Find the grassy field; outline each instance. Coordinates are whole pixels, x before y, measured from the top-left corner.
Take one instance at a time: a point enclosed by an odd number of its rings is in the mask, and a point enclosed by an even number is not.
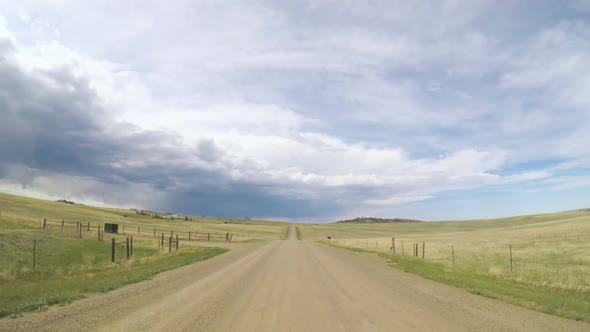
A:
[[[80,222],[85,226],[89,221],[91,225],[102,225],[106,223],[119,223],[119,232],[128,235],[142,236],[148,238],[153,238],[154,229],[159,234],[169,234],[171,230],[182,238],[188,238],[188,232],[204,234],[209,233],[219,235],[229,232],[234,235],[232,242],[249,242],[259,240],[279,239],[284,238],[288,224],[279,222],[258,220],[237,220],[197,216],[189,216],[195,221],[157,219],[152,217],[138,214],[133,210],[105,208],[59,203],[0,193],[0,218],[6,218],[19,223],[37,227],[41,227],[43,219],[51,220],[50,229],[58,227],[56,223],[64,219],[70,223]],[[139,227],[140,234],[137,233]]]
[[[227,249],[198,247],[198,242],[188,241],[188,232],[192,231],[192,240],[197,232],[203,235],[210,233],[211,239],[224,241],[224,237],[212,238],[217,235],[222,236],[229,232],[233,234],[233,242],[247,242],[286,237],[287,224],[264,221],[228,220],[204,217],[193,217],[196,221],[174,221],[139,215],[130,210],[100,208],[44,201],[0,193],[0,295],[0,317],[37,309],[51,304],[68,302],[83,297],[88,293],[105,291],[148,278],[160,272],[209,258],[222,253]],[[178,252],[168,253],[168,248],[161,250],[153,234],[155,229],[158,236],[164,232],[167,240],[171,231],[180,237],[181,248]],[[126,260],[126,250],[123,244],[116,244],[116,263],[111,263],[111,238],[115,238],[118,243],[123,242],[128,235],[134,236],[134,247],[132,260]],[[104,234],[104,241],[98,241],[96,226],[106,223],[119,223],[120,231],[125,227],[125,235]],[[76,222],[83,224],[82,239],[77,238]],[[33,244],[36,240],[35,270],[33,268]],[[48,219],[47,229],[42,229],[43,219]],[[199,241],[207,241],[207,236],[200,236]],[[89,222],[91,226],[90,231],[86,228]],[[62,219],[65,227],[61,229]]]
[[[489,220],[380,224],[349,224],[298,225],[303,238],[325,240],[326,236],[332,236],[332,245],[379,253],[390,257],[394,265],[405,270],[436,280],[468,289],[473,292],[550,313],[575,319],[590,321],[590,211],[572,211],[560,213],[528,216]],[[392,237],[395,237],[396,254],[391,256]],[[418,244],[418,257],[413,257],[413,244]],[[421,258],[424,245],[424,259]],[[512,269],[510,257],[512,248]]]

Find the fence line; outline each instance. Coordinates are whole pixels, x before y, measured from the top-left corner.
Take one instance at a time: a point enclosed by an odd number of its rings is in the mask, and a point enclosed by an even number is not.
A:
[[[92,233],[97,235],[93,238],[99,241],[104,241],[105,230],[101,223],[97,225],[93,225],[90,221],[77,221],[65,218],[57,219],[39,218],[39,227],[43,230],[52,230],[72,234],[74,238],[83,239],[85,234]],[[185,240],[192,242],[202,241],[231,243],[239,235],[228,232],[214,232],[184,231],[170,230],[171,235],[169,239],[169,252],[171,252],[173,244],[177,252],[180,248],[180,242]],[[123,232],[125,228],[123,224],[121,229],[122,233],[107,233],[111,235],[111,262],[116,262],[116,245],[124,245],[125,251],[125,259],[132,259],[134,250],[134,236],[126,236]],[[45,246],[42,244],[48,239],[33,239],[31,255],[31,261],[25,263],[35,271],[43,260]],[[150,238],[156,240],[162,250],[164,247],[164,233],[158,233],[157,228],[151,229],[138,227],[132,230],[142,239]],[[56,237],[55,241],[60,241]],[[124,239],[118,238],[124,236]]]
[[[75,228],[75,237],[82,239],[84,232],[88,233],[96,231],[96,239],[99,241],[104,241],[104,237],[105,229],[100,225],[93,225],[89,222],[74,221],[63,218],[59,220],[44,218],[41,227],[44,229],[49,229],[55,226],[62,231]],[[175,234],[179,240],[184,240],[190,242],[199,242],[199,241],[231,243],[234,239],[234,234],[237,239],[237,234],[227,232],[223,233],[219,232],[180,231],[172,230],[170,232],[170,237],[173,238]],[[162,239],[158,234],[158,229],[142,231],[141,226],[138,226],[131,231],[138,237],[144,239],[148,238],[155,239],[158,244],[160,249],[163,249],[164,244],[163,233],[161,233]],[[113,236],[126,236],[124,223],[121,228],[121,232],[113,233],[107,233]]]
[[[486,242],[476,243],[472,241],[467,241],[464,245],[469,247],[462,250],[459,244],[459,255],[457,258],[457,243],[453,243],[437,241],[428,243],[425,241],[412,241],[411,245],[412,249],[410,257],[427,260],[433,262],[448,264],[452,266],[472,265],[475,261],[483,268],[489,268],[489,266],[497,266],[513,273],[523,268],[525,264],[534,265],[565,265],[558,262],[553,264],[542,261],[544,259],[533,256],[528,262],[526,257],[515,257],[515,244],[508,239],[501,242]],[[385,253],[395,255],[405,256],[405,247],[404,240],[399,238],[391,237],[391,245],[383,246],[382,241],[388,239],[380,238],[381,242],[378,240],[360,239],[335,239],[331,236],[329,241],[325,243],[332,245],[367,249],[372,251]],[[522,250],[526,251],[526,247],[531,245],[524,241],[520,245]],[[429,255],[427,255],[426,247],[429,247]],[[549,248],[546,246],[541,246],[540,249]],[[401,252],[398,251],[398,247],[401,247]]]

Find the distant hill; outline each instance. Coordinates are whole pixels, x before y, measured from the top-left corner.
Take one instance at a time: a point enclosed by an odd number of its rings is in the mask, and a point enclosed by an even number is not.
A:
[[[355,219],[347,220],[337,221],[337,223],[392,223],[413,222],[420,222],[420,220],[409,219],[397,218],[386,218],[366,217],[360,217]]]

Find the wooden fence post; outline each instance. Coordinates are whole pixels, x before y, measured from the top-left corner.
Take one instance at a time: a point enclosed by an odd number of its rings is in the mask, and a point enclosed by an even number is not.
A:
[[[138,235],[140,235],[140,226],[138,226]]]
[[[130,256],[133,257],[133,238],[131,235],[130,240]]]
[[[46,229],[46,220],[44,217],[43,225],[43,229]]]
[[[188,232],[188,238],[190,242],[191,239],[191,231]]]
[[[402,253],[404,257],[405,256],[405,252],[403,242],[403,240],[401,240]]]
[[[169,253],[171,253],[171,249],[172,237],[169,237]]]
[[[87,227],[87,231],[90,231],[90,222],[88,222]]]
[[[178,233],[176,236],[176,251],[178,251],[179,247],[179,242]]]
[[[452,253],[452,263],[454,266],[455,262],[454,247],[455,246],[451,245]]]
[[[64,227],[64,219],[62,219],[61,227],[61,231],[63,231]]]
[[[33,243],[33,270],[35,270],[36,266],[36,246],[37,240],[35,239]]]
[[[233,238],[233,234],[231,234],[229,239],[229,243],[231,243]]]
[[[170,237],[174,236],[173,235],[173,230],[171,230],[170,233]]]
[[[425,242],[423,242],[422,249],[422,257],[424,260],[425,256]]]
[[[112,238],[112,248],[111,261],[114,262],[115,262],[115,238]]]
[[[122,234],[126,233],[125,232],[125,226],[123,223],[122,228]]]
[[[164,247],[164,235],[162,232],[161,237],[161,249],[165,248]]]
[[[395,239],[396,238],[392,237],[392,246],[394,255],[396,252],[395,243]]]
[[[98,229],[97,236],[98,237],[97,240],[100,241],[100,236],[101,226],[99,225],[97,229]]]
[[[78,228],[79,235],[78,233],[80,240],[82,237],[82,227],[80,222],[79,225],[79,230]]]
[[[129,237],[126,237],[126,259],[128,260],[130,257],[130,242]]]
[[[513,271],[513,264],[512,251],[511,244],[509,245],[510,255],[510,269],[512,273]]]
[[[156,229],[154,229],[154,237],[156,237]]]
[[[210,242],[210,233],[208,233],[208,242]]]

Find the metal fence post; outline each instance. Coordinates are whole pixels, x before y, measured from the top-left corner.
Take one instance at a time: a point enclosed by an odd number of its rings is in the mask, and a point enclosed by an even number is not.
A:
[[[112,248],[111,261],[114,262],[115,262],[115,238],[112,238]]]

